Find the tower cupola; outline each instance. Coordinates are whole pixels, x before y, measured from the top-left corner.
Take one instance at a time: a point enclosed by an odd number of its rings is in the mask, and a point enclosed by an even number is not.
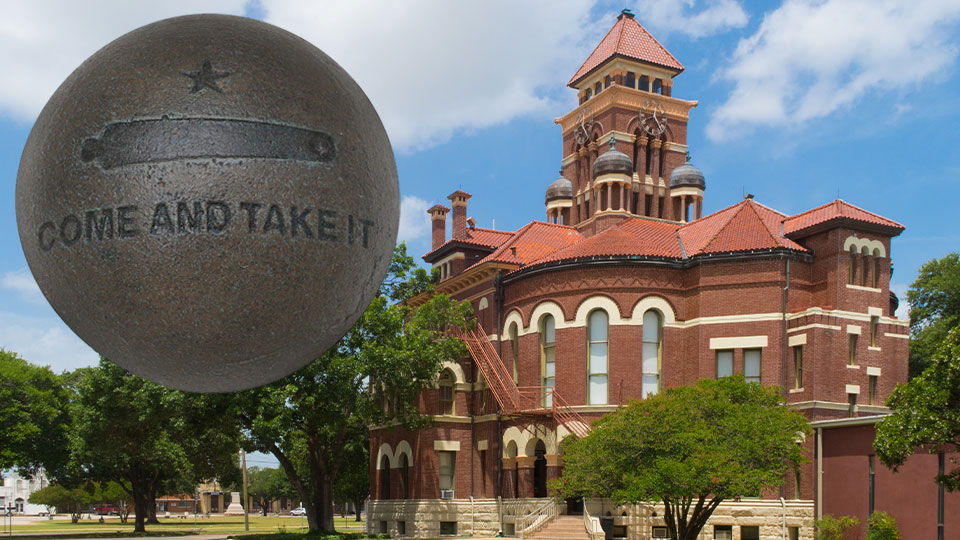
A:
[[[673,215],[677,217],[679,221],[684,222],[695,220],[702,217],[702,204],[705,187],[705,181],[703,173],[690,162],[690,156],[687,152],[687,161],[673,170],[670,176],[670,194],[673,206]]]
[[[548,187],[545,194],[545,200],[547,219],[548,223],[569,224],[570,216],[570,211],[573,205],[573,186],[571,181],[563,176],[563,169],[561,168],[559,177],[552,183]]]
[[[610,142],[610,148],[604,153],[597,158],[593,165],[593,174],[594,178],[609,174],[624,174],[629,176],[633,174],[633,162],[631,158],[615,148],[615,140],[612,136]]]

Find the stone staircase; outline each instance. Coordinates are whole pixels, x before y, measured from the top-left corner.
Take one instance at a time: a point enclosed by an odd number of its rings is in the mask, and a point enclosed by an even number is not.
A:
[[[590,540],[585,528],[584,523],[583,516],[576,515],[572,516],[562,515],[551,521],[548,525],[533,536],[534,540]]]

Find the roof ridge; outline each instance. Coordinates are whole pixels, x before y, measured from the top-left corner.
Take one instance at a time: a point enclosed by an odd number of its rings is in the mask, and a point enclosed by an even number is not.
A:
[[[547,225],[549,226],[563,229],[576,230],[576,228],[572,226],[563,224],[546,222],[538,220],[531,220],[527,225],[535,224]],[[518,231],[519,233],[519,228]]]
[[[671,58],[682,68],[682,65],[676,57],[670,53],[668,49],[661,43],[657,40],[655,36],[651,33],[641,24],[636,19],[631,19],[641,31],[647,35],[658,46]]]
[[[754,206],[755,205],[760,206],[759,203],[755,203],[752,199],[749,199],[747,206],[749,206],[758,220],[759,220],[764,229],[768,233],[775,244],[779,246],[783,245],[780,240],[780,236],[773,231]]]
[[[720,224],[708,240],[704,243],[702,248],[698,251],[702,252],[709,248],[713,241],[724,231],[731,221],[741,213],[746,205],[747,198],[742,201],[728,208],[728,209],[732,209],[736,208],[736,211],[731,212],[729,217]]]

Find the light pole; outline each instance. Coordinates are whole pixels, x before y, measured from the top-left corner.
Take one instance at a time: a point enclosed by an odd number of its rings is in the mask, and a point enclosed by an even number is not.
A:
[[[243,499],[244,521],[244,530],[249,532],[249,515],[248,508],[249,504],[247,489],[247,472],[246,465],[245,452],[241,447],[240,452],[242,468],[242,493]]]

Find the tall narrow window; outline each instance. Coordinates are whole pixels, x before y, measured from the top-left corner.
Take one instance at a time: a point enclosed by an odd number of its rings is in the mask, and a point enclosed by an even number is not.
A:
[[[872,278],[872,288],[879,288],[880,258],[880,250],[875,249],[873,253],[872,261],[873,267],[871,274]]]
[[[510,325],[509,336],[511,341],[512,363],[512,374],[514,383],[518,382],[519,345],[518,338],[518,327],[516,323]]]
[[[870,253],[868,248],[864,247],[862,250],[862,264],[860,280],[860,285],[866,287],[869,282],[869,276],[870,270],[872,265],[870,259]]]
[[[848,364],[852,366],[856,365],[857,349],[858,334],[851,333],[849,336],[849,359]]]
[[[594,89],[594,93],[598,95],[602,90],[602,84],[599,82],[598,81],[595,85]]]
[[[588,100],[592,97],[593,93],[591,88],[587,88],[586,91],[586,99]]]
[[[868,381],[868,395],[869,401],[867,402],[871,405],[876,405],[878,402],[877,388],[878,380],[878,376],[870,375]]]
[[[662,319],[660,313],[654,310],[648,310],[643,314],[642,339],[642,397],[657,393],[660,388],[662,341]]]
[[[718,350],[716,353],[716,379],[733,375],[733,358],[734,354],[733,350]]]
[[[607,404],[608,390],[608,317],[606,312],[602,310],[595,310],[589,314],[588,327],[588,405],[600,405]]]
[[[401,489],[401,499],[409,499],[409,461],[407,455],[404,453],[400,455],[399,462],[399,470]]]
[[[635,88],[636,80],[636,78],[634,72],[627,72],[625,80],[625,84],[626,86],[631,88]]]
[[[747,349],[743,351],[744,369],[744,377],[747,382],[761,383],[761,349]]]
[[[870,324],[870,347],[878,347],[879,321],[879,316],[872,316]]]
[[[455,378],[453,374],[448,368],[441,372],[439,386],[439,413],[443,415],[454,415],[454,392]]]
[[[856,416],[857,410],[857,402],[858,394],[854,393],[848,393],[848,417],[852,417]]]
[[[452,499],[454,496],[455,482],[454,484],[455,474],[455,462],[456,452],[450,451],[439,451],[439,469],[438,473],[441,498],[447,498]]]
[[[874,510],[875,498],[875,473],[874,464],[875,456],[871,454],[868,457],[868,515],[872,515]]]
[[[857,258],[858,254],[856,246],[851,246],[850,250],[849,265],[849,272],[848,283],[852,285],[856,283],[856,276]]]
[[[607,75],[604,80],[604,88],[606,88],[610,86],[611,82],[611,77],[608,75]]]
[[[799,389],[803,387],[803,363],[802,346],[793,346],[794,358],[795,377],[794,386],[795,389]]]
[[[541,371],[542,385],[545,389],[542,401],[543,407],[548,407],[552,406],[552,391],[545,388],[552,389],[555,385],[555,321],[552,315],[546,315],[541,319],[540,328],[541,356]]]

